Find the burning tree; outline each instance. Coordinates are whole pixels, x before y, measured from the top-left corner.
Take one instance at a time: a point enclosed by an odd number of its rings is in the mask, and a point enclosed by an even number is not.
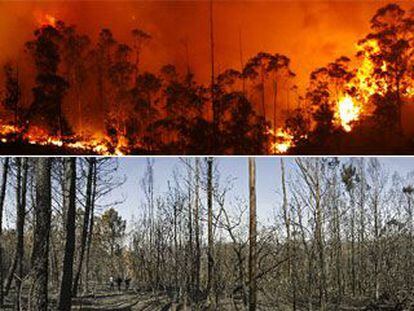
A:
[[[51,26],[45,26],[35,31],[35,35],[36,39],[27,43],[26,46],[28,51],[33,58],[35,63],[37,73],[36,78],[36,85],[33,89],[33,102],[30,108],[31,118],[35,123],[39,122],[44,128],[50,128],[51,134],[67,134],[71,131],[62,111],[62,102],[65,94],[69,86],[67,82],[62,76],[58,74],[58,67],[61,61],[59,50],[59,45],[62,39],[62,36],[58,29]]]
[[[359,42],[361,49],[357,54],[368,59],[366,66],[370,67],[369,72],[370,76],[363,76],[362,71],[360,77],[360,88],[361,93],[368,93],[375,107],[375,114],[381,123],[395,125],[400,133],[402,131],[401,116],[402,97],[408,95],[412,92],[410,86],[412,82],[410,75],[410,65],[412,66],[413,39],[412,32],[414,29],[414,20],[410,17],[405,17],[405,11],[395,4],[391,4],[379,9],[371,20],[371,26],[372,32]]]
[[[376,131],[369,135],[370,128],[387,128],[386,133],[390,133],[390,139],[395,140],[395,131],[402,135],[401,110],[404,99],[413,95],[412,87],[413,81],[412,67],[413,39],[412,35],[414,23],[411,15],[407,15],[401,7],[395,4],[390,4],[379,9],[371,20],[371,32],[363,39],[358,42],[358,50],[356,54],[357,65],[353,70],[350,66],[350,59],[343,57],[325,67],[315,70],[310,76],[310,86],[306,95],[306,100],[309,106],[313,107],[312,112],[313,125],[307,135],[308,139],[305,145],[311,146],[324,145],[323,149],[332,148],[332,140],[324,141],[334,133],[337,143],[343,135],[336,131],[341,128],[347,132],[362,131],[362,135],[368,135],[370,140],[375,141]],[[362,121],[371,121],[365,130]]]
[[[341,57],[334,62],[329,64],[325,67],[320,68],[311,73],[310,80],[311,78],[310,86],[307,92],[306,96],[313,109],[313,116],[316,124],[315,127],[315,131],[318,138],[323,139],[334,131],[336,126],[338,125],[342,126],[345,130],[350,130],[349,124],[345,123],[341,114],[341,105],[343,105],[343,98],[350,95],[347,95],[347,85],[353,76],[348,67],[349,58]]]

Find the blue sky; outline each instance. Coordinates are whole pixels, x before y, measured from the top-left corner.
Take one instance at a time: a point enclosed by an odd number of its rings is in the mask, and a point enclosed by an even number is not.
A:
[[[106,205],[112,202],[123,201],[115,207],[121,215],[131,225],[131,220],[136,219],[140,213],[140,203],[144,201],[144,195],[139,182],[143,178],[146,168],[146,157],[124,157],[119,159],[119,175],[126,178],[126,182],[118,189],[114,191],[101,202]],[[280,157],[257,157],[257,209],[259,221],[263,223],[272,223],[280,205],[281,183]],[[215,162],[221,175],[220,179],[222,184],[231,178],[232,184],[232,190],[228,195],[227,202],[231,202],[233,197],[248,200],[248,174],[247,157],[217,157]],[[154,157],[154,189],[157,195],[163,195],[167,190],[167,182],[172,179],[174,169],[185,173],[182,160],[178,157]],[[414,157],[377,157],[389,173],[397,172],[404,176],[410,172],[414,172]],[[15,211],[14,194],[10,186],[5,204],[4,224],[7,228],[15,226]],[[290,173],[294,161],[294,157],[284,157],[287,175]],[[341,157],[340,161],[348,161],[350,157]],[[226,208],[232,208],[231,204]]]
[[[256,157],[257,169],[257,192],[258,214],[259,219],[263,221],[269,221],[274,217],[275,211],[280,205],[279,197],[281,190],[280,158],[276,157]],[[128,220],[139,214],[139,203],[144,200],[144,195],[140,186],[140,181],[145,173],[146,163],[146,158],[131,157],[129,158],[119,158],[120,174],[125,175],[127,179],[124,185],[117,191],[113,195],[112,199],[116,200],[123,197],[125,201],[116,207],[121,215]],[[248,199],[248,180],[247,157],[220,157],[215,159],[221,175],[221,181],[225,182],[227,178],[232,178],[233,182],[233,190],[231,196]],[[167,190],[167,181],[172,179],[174,169],[184,169],[182,162],[178,157],[154,157],[154,174],[155,192],[160,195]],[[396,171],[403,175],[414,170],[414,157],[379,157],[380,161],[387,169],[390,173]],[[287,173],[288,174],[293,162],[293,158],[285,158]],[[349,157],[342,157],[341,161],[347,161]]]

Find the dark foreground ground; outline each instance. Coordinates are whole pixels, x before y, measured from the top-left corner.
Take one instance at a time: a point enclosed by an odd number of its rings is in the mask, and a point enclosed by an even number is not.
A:
[[[130,311],[171,310],[171,304],[167,296],[157,293],[148,292],[138,293],[131,290],[127,292],[112,292],[106,291],[100,292],[94,295],[82,296],[74,299],[73,302],[72,310],[93,311],[97,310],[110,311]],[[6,300],[5,306],[0,310],[5,311],[10,311],[14,310],[14,301]],[[56,297],[50,297],[50,303],[51,307],[50,310],[56,310]]]
[[[173,297],[164,292],[142,291],[132,290],[117,292],[119,291],[101,290],[92,295],[86,295],[73,299],[73,303],[72,310],[93,311],[99,310],[106,311],[187,311],[195,310],[200,311],[210,310],[202,303],[197,306],[188,304],[178,303],[174,303]],[[399,302],[388,300],[379,301],[374,303],[364,299],[358,300],[359,301],[343,299],[339,304],[326,306],[328,311],[403,311],[414,310],[414,303],[409,301]],[[247,310],[241,303],[235,304],[234,299],[228,299],[219,300],[219,306],[212,309],[214,310],[227,311],[232,311]],[[280,303],[272,305],[268,303],[264,304],[259,302],[256,310],[271,311],[275,310],[288,311],[292,310],[292,305]],[[9,298],[5,302],[5,306],[0,310],[5,311],[10,311],[14,310],[14,302]],[[49,300],[50,310],[56,310],[56,295],[50,294]],[[296,310],[301,311],[309,310],[307,303],[297,301]],[[311,310],[318,310],[318,306],[314,305]],[[22,297],[22,301],[25,303],[27,297]],[[15,297],[13,291],[9,297]]]
[[[372,134],[365,131],[356,131],[349,133],[335,133],[324,140],[319,140],[314,138],[289,149],[287,155],[355,155],[414,155],[414,138],[408,138],[402,135],[383,133]],[[31,155],[100,155],[91,150],[71,148],[63,146],[29,144],[28,142],[20,140],[15,140],[12,142],[0,142],[0,155],[20,156]],[[135,149],[126,152],[122,151],[126,155],[173,155],[182,154],[182,151],[177,152],[170,150],[153,150]],[[189,150],[184,153],[188,155],[201,155],[205,153],[194,153]],[[222,152],[210,152],[208,155],[216,154],[221,156]],[[116,154],[115,149],[108,154]]]

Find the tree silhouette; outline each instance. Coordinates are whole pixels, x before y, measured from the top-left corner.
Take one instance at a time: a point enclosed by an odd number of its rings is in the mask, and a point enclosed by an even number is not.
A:
[[[20,112],[19,110],[23,109],[20,107],[21,91],[18,69],[13,67],[11,62],[5,64],[3,68],[4,72],[5,80],[5,93],[2,102],[5,108],[11,112],[12,112],[15,126],[20,126]]]
[[[34,59],[37,72],[36,77],[36,85],[33,89],[33,102],[30,109],[34,122],[40,122],[45,128],[49,128],[52,134],[57,134],[62,135],[67,134],[71,131],[62,111],[62,102],[65,94],[69,86],[66,80],[58,74],[58,67],[61,61],[59,49],[59,44],[62,39],[62,35],[59,30],[51,26],[45,26],[35,31],[35,35],[36,39],[27,43],[26,46],[28,51]]]
[[[330,63],[325,67],[318,68],[310,74],[310,85],[306,94],[306,99],[312,110],[313,118],[316,124],[312,135],[314,139],[321,142],[328,138],[337,129],[334,123],[334,119],[336,107],[341,95],[353,91],[348,88],[347,83],[352,79],[353,75],[348,68],[348,63],[350,60],[346,57],[341,57],[334,62]]]
[[[86,119],[84,115],[84,110],[89,107],[85,105],[87,101],[85,95],[87,78],[90,74],[88,60],[91,42],[90,38],[86,35],[78,33],[78,32],[75,26],[67,26],[63,23],[59,22],[57,26],[62,35],[62,40],[60,44],[60,52],[62,60],[63,71],[63,75],[70,86],[66,96],[66,106],[68,106],[72,109],[74,102],[76,105],[77,127],[80,132],[84,129],[84,122]]]

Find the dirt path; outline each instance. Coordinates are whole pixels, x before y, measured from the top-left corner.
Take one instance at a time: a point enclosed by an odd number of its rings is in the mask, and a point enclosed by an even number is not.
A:
[[[93,311],[97,310],[112,311],[138,311],[161,310],[168,310],[167,306],[169,302],[168,296],[146,292],[138,293],[131,291],[127,293],[123,292],[122,293],[114,292],[105,292],[99,293],[93,296],[82,297],[76,298],[73,302],[72,310]]]

